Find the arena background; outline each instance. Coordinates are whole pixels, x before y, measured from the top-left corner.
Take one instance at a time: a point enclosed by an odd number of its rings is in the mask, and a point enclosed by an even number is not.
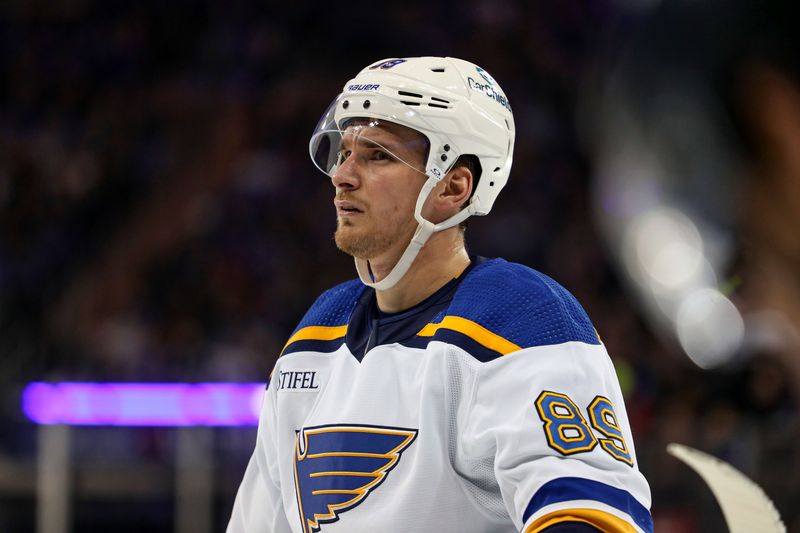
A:
[[[504,87],[515,113],[517,136],[512,176],[489,218],[472,221],[466,235],[471,253],[522,262],[553,276],[577,296],[590,315],[616,364],[625,395],[641,468],[651,483],[656,531],[680,533],[726,531],[719,508],[698,477],[664,452],[667,442],[683,442],[727,460],[760,483],[776,503],[791,531],[799,531],[800,469],[796,407],[782,369],[770,360],[753,360],[703,372],[670,343],[658,340],[624,291],[593,222],[590,194],[593,171],[577,110],[586,107],[587,89],[606,55],[633,29],[652,2],[631,0],[563,1],[316,2],[62,1],[55,2],[11,0],[0,4],[0,406],[0,532],[46,531],[36,509],[48,476],[38,467],[47,427],[34,424],[21,411],[21,390],[28,382],[264,382],[284,341],[313,299],[325,288],[354,276],[352,261],[334,248],[330,184],[310,163],[306,144],[319,116],[347,79],[368,63],[387,57],[446,55],[468,59],[486,68]],[[67,521],[48,531],[115,532],[223,531],[256,434],[253,427],[187,428],[70,427],[67,468],[59,478],[69,489]],[[200,503],[187,518],[185,497]],[[193,479],[209,493],[192,496]],[[207,451],[191,458],[193,443]]]

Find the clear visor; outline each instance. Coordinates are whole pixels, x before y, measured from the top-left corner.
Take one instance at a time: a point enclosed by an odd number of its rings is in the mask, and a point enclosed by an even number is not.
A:
[[[323,116],[312,135],[309,145],[310,156],[315,165],[325,174],[332,177],[343,163],[352,158],[355,163],[370,168],[378,168],[396,162],[402,163],[425,176],[425,170],[430,144],[428,138],[418,131],[390,120],[391,116],[387,118],[371,116],[353,116],[342,119],[340,126],[336,120],[336,108],[342,101],[341,94],[331,105]],[[379,95],[370,95],[374,99]]]

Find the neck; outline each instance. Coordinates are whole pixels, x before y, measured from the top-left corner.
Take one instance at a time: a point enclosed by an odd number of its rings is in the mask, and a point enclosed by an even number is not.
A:
[[[435,292],[460,273],[469,265],[470,261],[463,242],[463,236],[458,228],[454,227],[434,234],[422,248],[406,274],[392,288],[385,290],[376,290],[377,305],[381,311],[392,313],[402,311],[414,306]],[[393,268],[403,251],[398,251],[370,260],[370,267],[376,279],[383,279]]]

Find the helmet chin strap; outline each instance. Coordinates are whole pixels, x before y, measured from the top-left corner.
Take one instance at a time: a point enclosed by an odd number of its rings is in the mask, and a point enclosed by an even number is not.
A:
[[[395,286],[408,271],[419,252],[431,236],[435,233],[455,226],[473,214],[474,212],[472,203],[448,219],[438,224],[433,223],[425,219],[421,213],[424,204],[433,189],[441,178],[429,177],[421,190],[417,199],[415,210],[415,217],[418,222],[418,226],[412,238],[398,261],[389,273],[379,281],[375,282],[368,260],[358,258],[354,258],[357,272],[362,283],[377,290],[386,290]]]

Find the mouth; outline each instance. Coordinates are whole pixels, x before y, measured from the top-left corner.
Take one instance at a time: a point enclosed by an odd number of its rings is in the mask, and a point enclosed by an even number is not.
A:
[[[338,200],[334,202],[335,204],[337,215],[341,217],[348,217],[357,215],[365,212],[355,204],[349,201],[344,201]]]

